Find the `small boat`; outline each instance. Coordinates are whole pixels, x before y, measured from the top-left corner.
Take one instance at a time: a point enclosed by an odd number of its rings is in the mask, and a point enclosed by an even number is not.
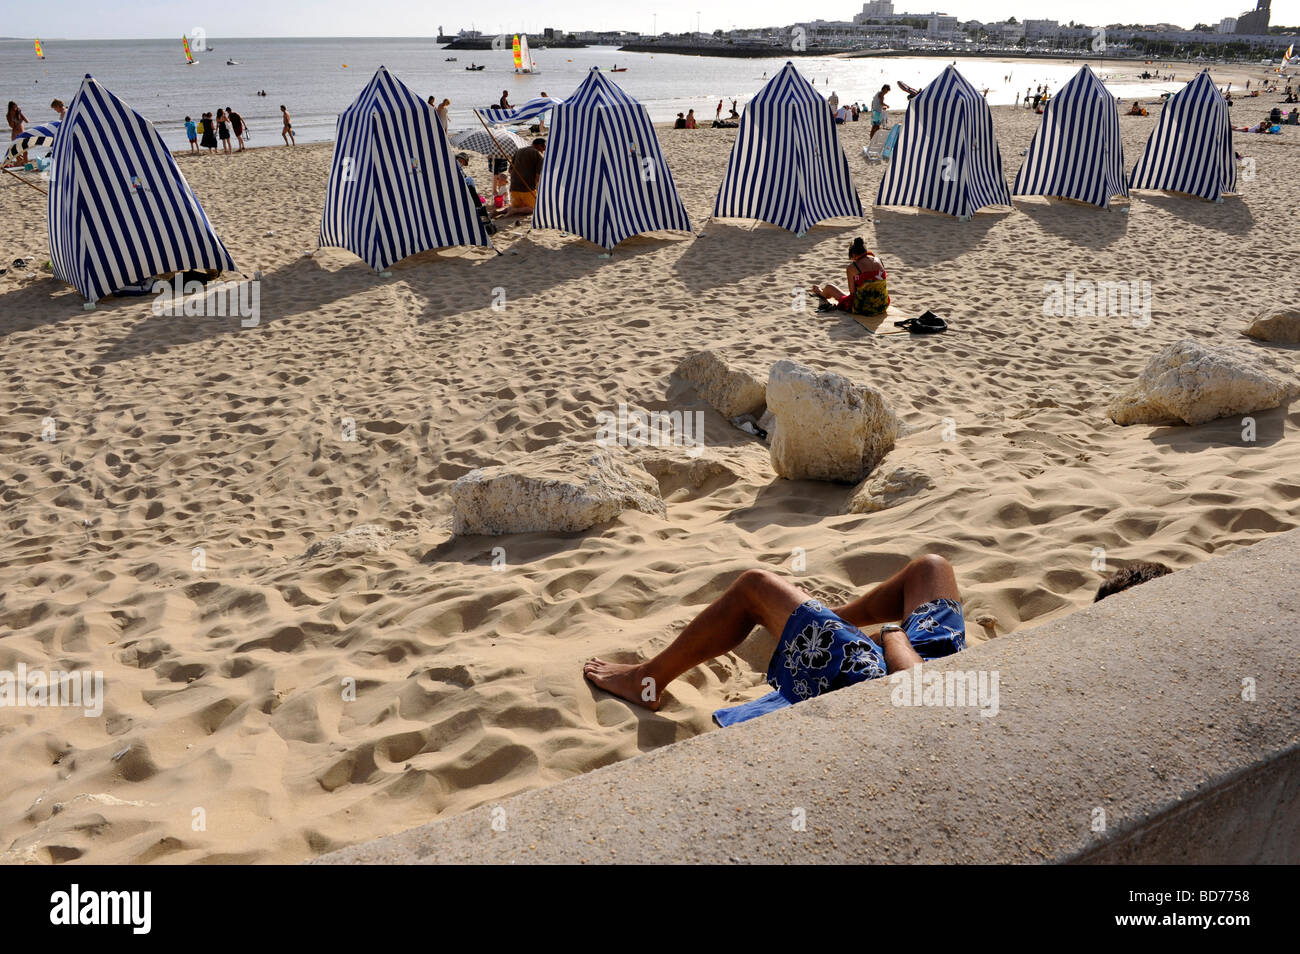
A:
[[[227,66],[231,66],[242,65],[237,61],[232,60],[234,59],[228,59],[226,63]]]
[[[485,69],[485,65],[473,65],[465,67],[465,70],[470,71],[480,71]]]
[[[628,71],[626,67],[620,68],[615,67],[610,69],[609,71],[615,73],[619,73]]]
[[[449,58],[445,58],[445,62],[457,62],[457,57],[447,57]]]

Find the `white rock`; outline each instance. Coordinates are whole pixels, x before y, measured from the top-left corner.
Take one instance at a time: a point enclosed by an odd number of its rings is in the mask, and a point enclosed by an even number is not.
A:
[[[1262,314],[1256,318],[1243,334],[1254,339],[1277,343],[1300,344],[1300,310],[1294,309],[1268,315]]]
[[[733,359],[717,351],[705,350],[691,353],[681,361],[673,373],[692,385],[700,396],[728,420],[744,414],[760,415],[766,402],[766,386],[762,377],[743,367]]]
[[[364,524],[343,532],[334,534],[312,544],[303,555],[303,559],[314,559],[320,557],[333,558],[341,556],[352,556],[386,552],[391,547],[402,540],[416,535],[414,529],[395,532],[381,526],[372,524]]]
[[[1224,417],[1276,407],[1288,397],[1288,387],[1267,372],[1250,356],[1219,349],[1210,349],[1192,339],[1182,339],[1164,348],[1153,357],[1135,383],[1111,400],[1108,414],[1118,424],[1198,424]]]
[[[622,511],[632,509],[662,516],[667,512],[656,481],[621,448],[573,442],[568,442],[528,455],[510,464],[477,469],[460,477],[452,487],[453,532],[458,535],[581,531],[616,518]]]
[[[843,376],[829,372],[819,372],[784,359],[771,366],[767,387],[768,408],[775,416],[775,429],[769,434],[771,462],[778,475],[791,479],[814,479],[855,483],[863,479],[893,446],[901,425],[878,391],[869,387],[856,385]]]

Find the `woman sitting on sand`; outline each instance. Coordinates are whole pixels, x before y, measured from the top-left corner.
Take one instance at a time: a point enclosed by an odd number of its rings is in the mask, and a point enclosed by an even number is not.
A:
[[[814,284],[810,290],[814,296],[835,304],[841,309],[856,314],[870,316],[882,314],[887,310],[890,300],[887,291],[887,273],[882,263],[871,250],[867,249],[862,237],[855,238],[849,249],[850,264],[845,268],[849,292],[842,292],[834,285],[819,286]]]

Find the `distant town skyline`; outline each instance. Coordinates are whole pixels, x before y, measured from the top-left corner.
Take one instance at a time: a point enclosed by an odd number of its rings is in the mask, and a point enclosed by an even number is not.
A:
[[[792,4],[775,0],[727,0],[705,4],[697,0],[658,0],[634,8],[587,0],[558,0],[541,5],[520,0],[503,0],[488,7],[465,5],[436,9],[423,0],[380,0],[362,5],[342,0],[280,0],[271,5],[261,0],[226,0],[216,8],[159,0],[123,5],[104,5],[101,0],[51,0],[45,4],[16,6],[7,12],[2,29],[6,36],[81,39],[169,37],[201,28],[211,37],[435,36],[440,26],[450,33],[472,28],[487,34],[520,30],[539,32],[544,28],[680,33],[782,25],[809,20],[850,20],[862,10],[862,1],[820,0],[811,4]],[[1254,8],[1256,0],[1147,0],[1139,4],[1118,0],[927,0],[895,2],[896,13],[942,12],[964,20],[1051,19],[1091,24],[1126,23],[1172,23],[1189,29],[1197,23],[1213,25]],[[1300,25],[1300,0],[1273,0],[1271,22],[1275,25]]]

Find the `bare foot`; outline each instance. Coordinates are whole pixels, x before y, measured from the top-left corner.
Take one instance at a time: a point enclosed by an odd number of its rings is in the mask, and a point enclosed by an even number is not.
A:
[[[628,701],[653,710],[658,710],[662,704],[662,696],[654,680],[645,674],[641,664],[620,664],[593,658],[583,665],[583,675],[598,687]]]

